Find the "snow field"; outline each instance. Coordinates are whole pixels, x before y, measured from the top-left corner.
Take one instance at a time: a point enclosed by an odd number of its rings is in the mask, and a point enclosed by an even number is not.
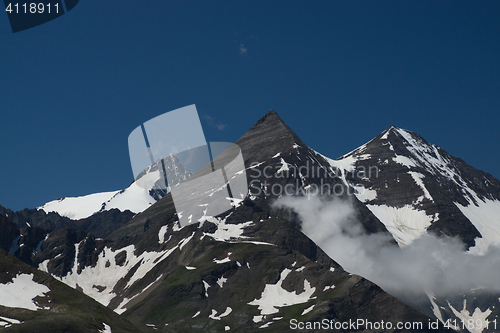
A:
[[[45,285],[36,283],[33,279],[34,275],[32,274],[18,274],[13,279],[13,281],[5,284],[0,284],[0,305],[8,307],[18,308],[22,308],[35,311],[42,308],[33,301],[34,297],[40,296],[42,297],[51,290]]]
[[[400,208],[383,205],[367,205],[371,212],[385,225],[387,229],[393,236],[399,245],[406,246],[416,239],[425,234],[427,229],[433,221],[434,217],[428,215],[423,211],[415,209],[412,205],[406,205]]]
[[[500,201],[486,199],[483,201],[476,197],[476,201],[479,205],[476,205],[470,201],[469,206],[463,206],[458,203],[454,203],[477,229],[481,234],[483,238],[476,238],[476,246],[469,249],[469,252],[480,255],[485,253],[490,245],[500,245]]]
[[[250,302],[247,304],[258,306],[258,308],[261,312],[261,315],[267,315],[279,312],[279,307],[288,306],[296,304],[304,303],[310,300],[313,293],[315,292],[316,288],[311,286],[309,282],[304,278],[304,291],[298,295],[296,292],[289,292],[282,287],[282,283],[291,271],[290,269],[286,268],[281,272],[279,281],[275,284],[266,284],[265,288],[260,298]],[[254,322],[262,321],[262,317],[258,321],[254,316]]]

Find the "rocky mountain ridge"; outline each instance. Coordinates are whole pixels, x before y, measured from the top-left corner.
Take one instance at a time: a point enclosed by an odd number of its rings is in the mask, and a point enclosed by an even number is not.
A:
[[[412,169],[408,175],[401,170],[401,178],[415,183],[405,197],[409,203],[387,190],[393,183],[386,181],[394,170],[383,169],[395,158],[395,168],[409,164],[406,144],[390,146],[405,153],[390,155],[393,150],[380,152],[387,144],[385,137],[404,137],[393,127],[359,149],[334,162],[311,149],[284,123],[274,111],[270,111],[236,142],[243,154],[249,188],[248,197],[231,201],[233,209],[218,216],[204,216],[200,222],[181,227],[170,193],[145,210],[123,222],[112,225],[113,217],[102,217],[103,223],[89,223],[94,229],[71,230],[61,223],[62,230],[53,230],[26,225],[22,215],[8,211],[9,216],[18,219],[17,227],[5,220],[5,230],[10,230],[2,240],[2,245],[26,262],[93,298],[131,321],[143,332],[163,331],[167,332],[199,330],[208,331],[284,331],[290,328],[290,320],[315,321],[327,318],[341,323],[356,317],[374,321],[411,321],[428,323],[430,319],[400,302],[366,279],[346,272],[320,248],[300,231],[304,222],[294,210],[278,208],[275,203],[290,192],[305,198],[319,193],[325,201],[349,202],[355,213],[355,218],[346,220],[346,225],[358,224],[363,234],[384,236],[382,246],[396,249],[417,238],[418,233],[394,232],[393,223],[371,207],[385,200],[389,208],[410,206],[426,213],[431,212],[435,193],[420,186],[418,173],[424,174],[423,170]],[[351,172],[374,165],[381,168],[376,179]],[[472,245],[467,232],[435,227],[442,233],[461,236]],[[107,223],[111,226],[102,231],[102,239],[91,233],[100,225]],[[440,319],[457,318],[449,306]],[[222,165],[230,157],[222,153],[215,164]],[[484,198],[492,198],[488,191],[479,194]],[[427,314],[436,316],[429,304]],[[101,212],[94,215],[94,221],[100,220]],[[488,178],[496,189],[496,180]],[[370,331],[362,328],[347,331]],[[368,149],[374,149],[373,153],[364,153]],[[464,219],[462,225],[470,227]],[[279,297],[269,298],[276,293]]]

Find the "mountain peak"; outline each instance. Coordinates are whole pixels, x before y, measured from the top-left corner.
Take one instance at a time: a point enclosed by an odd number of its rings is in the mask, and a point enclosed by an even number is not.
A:
[[[416,229],[414,223],[399,229],[391,229],[398,242],[405,245],[428,231],[434,232],[438,235],[459,236],[468,249],[475,245],[475,239],[482,236],[487,238],[483,245],[491,243],[487,232],[481,233],[482,222],[476,223],[478,228],[462,213],[463,207],[476,206],[486,203],[485,200],[500,201],[499,191],[495,189],[500,183],[490,175],[473,168],[460,159],[450,155],[440,147],[429,143],[421,136],[411,131],[392,126],[367,143],[340,158],[338,165],[349,163],[349,169],[360,170],[378,169],[374,177],[363,179],[352,177],[346,180],[350,185],[367,190],[359,198],[373,208],[375,213],[380,213],[383,206],[395,212],[401,209],[411,210],[421,225]],[[386,220],[388,226],[398,225],[410,216],[402,215],[394,220]],[[378,215],[382,222],[388,216]],[[404,231],[407,226],[411,232]]]
[[[275,111],[271,109],[260,119],[258,120],[254,126],[256,126],[264,123],[273,122],[279,122],[284,123],[283,121]]]
[[[279,116],[274,110],[270,110],[249,129],[236,143],[242,150],[245,161],[254,161],[269,158],[279,152],[283,153],[292,150],[295,145],[306,147],[305,143],[300,139],[297,135]]]
[[[366,144],[365,146],[385,146],[392,151],[395,149],[402,153],[401,149],[406,150],[414,154],[418,150],[429,150],[433,151],[435,146],[426,141],[425,139],[416,133],[408,130],[393,126],[391,126],[384,131],[375,138]]]
[[[381,133],[380,133],[378,137],[379,137],[382,139],[388,139],[388,137],[390,134],[394,134],[400,136],[401,136],[402,131],[404,133],[414,133],[405,129],[401,128],[391,125],[385,130]]]

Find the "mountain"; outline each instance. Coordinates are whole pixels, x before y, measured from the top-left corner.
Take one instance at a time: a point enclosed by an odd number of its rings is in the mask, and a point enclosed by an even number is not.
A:
[[[160,200],[115,229],[105,240],[82,230],[69,229],[49,230],[26,225],[17,232],[14,228],[9,234],[11,239],[4,240],[13,254],[30,253],[24,259],[40,270],[49,273],[56,279],[93,298],[130,321],[142,332],[162,331],[166,332],[191,331],[216,332],[228,330],[246,332],[260,331],[281,332],[289,330],[293,323],[304,325],[327,320],[329,324],[350,332],[400,332],[423,331],[411,326],[397,330],[396,323],[421,323],[426,330],[431,318],[412,309],[363,277],[347,272],[301,231],[304,222],[297,213],[278,204],[285,194],[292,192],[305,199],[313,195],[315,189],[322,189],[324,203],[347,203],[355,212],[355,218],[346,218],[345,227],[354,226],[364,234],[382,237],[381,246],[398,249],[397,242],[388,230],[363,202],[352,196],[341,178],[326,176],[334,170],[328,160],[310,149],[279,117],[274,111],[270,111],[236,142],[244,158],[245,170],[247,177],[250,193],[237,200],[242,191],[234,191],[230,210],[217,216],[204,215],[199,222],[181,227],[171,193],[166,194]],[[214,160],[214,165],[224,166],[231,157],[231,152],[224,152]],[[196,187],[195,180],[212,171],[208,165],[191,177],[190,186]],[[365,320],[357,326],[351,323],[357,318]],[[379,328],[382,320],[393,327]],[[445,331],[440,323],[435,332]],[[307,331],[321,331],[317,326]],[[207,196],[219,190],[215,187]]]
[[[498,321],[500,296],[498,277],[500,273],[500,180],[474,168],[410,131],[391,127],[366,144],[336,160],[324,156],[310,148],[288,127],[274,111],[270,111],[233,145],[193,175],[172,156],[160,166],[160,160],[145,170],[129,188],[120,192],[123,204],[117,209],[113,200],[80,210],[77,205],[66,205],[72,213],[87,211],[88,217],[76,220],[43,209],[14,212],[0,207],[1,227],[0,245],[12,255],[97,301],[133,323],[141,331],[265,331],[287,331],[294,319],[302,323],[330,319],[338,325],[359,317],[371,322],[439,323],[436,332],[443,331],[445,322],[459,331],[494,332]],[[185,193],[194,193],[202,200],[230,187],[227,212],[212,216],[206,208],[198,223],[181,224],[182,211],[177,211],[164,175],[167,171],[172,184],[182,182]],[[216,169],[229,165],[240,150],[244,161],[243,170],[231,170],[228,184],[201,190],[202,180]],[[132,185],[141,189],[141,198],[150,197],[153,202],[139,212],[133,212]],[[233,187],[232,179],[246,176],[248,188]],[[344,331],[371,331],[365,327],[350,327]],[[380,331],[393,332],[396,328],[385,328]],[[406,331],[423,331],[406,327]]]
[[[186,169],[175,155],[171,155],[156,162],[144,170],[130,186],[124,190],[92,194],[84,196],[58,199],[45,204],[35,209],[26,209],[16,212],[0,206],[0,215],[6,216],[20,228],[31,227],[37,227],[49,230],[56,230],[68,228],[72,228],[90,233],[97,237],[105,238],[130,220],[135,215],[143,211],[169,192],[171,188],[176,186],[193,174]],[[170,183],[166,186],[164,171],[168,176]]]
[[[407,244],[424,233],[429,232],[439,235],[458,236],[467,247],[479,252],[483,251],[491,244],[500,244],[500,225],[497,220],[500,215],[500,181],[486,173],[469,166],[462,160],[449,154],[435,145],[431,145],[416,133],[390,126],[391,127],[366,144],[334,161],[330,160],[332,165],[342,170],[344,182],[357,189],[355,195],[380,219],[401,245]]]
[[[131,323],[84,294],[58,281],[48,274],[28,265],[5,251],[6,244],[2,242],[0,251],[0,327],[7,332],[100,332],[138,332],[137,328]],[[1,218],[0,225],[3,230],[15,230],[17,226],[5,218]]]
[[[162,160],[158,160],[138,175],[136,180],[127,188],[123,190],[117,191],[98,193],[79,197],[65,198],[55,200],[38,207],[38,210],[42,210],[48,213],[55,212],[62,216],[67,217],[73,220],[78,220],[87,218],[98,212],[108,211],[112,209],[117,209],[121,211],[128,210],[135,213],[141,212],[147,208],[171,190],[171,189],[191,176],[193,173],[186,169],[175,155],[171,154]],[[165,190],[161,190],[165,184],[164,172],[168,173],[170,182]],[[161,169],[163,165],[166,169]]]
[[[429,143],[416,133],[391,126],[371,141],[336,160],[328,160],[345,184],[353,189],[354,194],[386,227],[407,255],[410,250],[418,254],[419,258],[411,257],[416,262],[409,265],[399,264],[400,271],[417,267],[434,277],[425,277],[421,274],[415,273],[419,278],[430,281],[420,292],[424,297],[408,296],[396,287],[386,285],[386,290],[420,311],[444,320],[477,321],[481,323],[480,328],[473,326],[473,331],[493,332],[492,327],[485,329],[486,321],[498,321],[499,314],[500,288],[498,281],[500,262],[498,258],[500,239],[500,181],[489,174],[473,168],[459,158],[450,155],[442,149]],[[375,275],[365,276],[376,280]],[[405,272],[393,272],[404,276]],[[417,264],[425,259],[423,266]]]

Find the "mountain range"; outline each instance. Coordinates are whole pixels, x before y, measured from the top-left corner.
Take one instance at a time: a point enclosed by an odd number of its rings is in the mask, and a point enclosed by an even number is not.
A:
[[[495,332],[498,319],[500,298],[498,249],[500,241],[500,181],[454,157],[412,132],[391,126],[371,141],[334,161],[309,148],[272,109],[235,143],[242,151],[249,193],[233,193],[230,210],[216,216],[204,215],[198,222],[182,226],[170,191],[157,192],[154,183],[162,177],[154,165],[145,171],[125,190],[55,200],[37,208],[14,212],[0,206],[0,248],[0,323],[7,332],[189,332],[193,331],[280,332],[302,328],[310,332],[323,331],[325,327],[344,332],[442,332],[446,331]],[[172,168],[180,171],[176,183],[187,182],[211,171],[207,166],[193,175],[170,156]],[[224,166],[231,156],[229,151],[214,158],[214,164]],[[149,188],[137,185],[142,176],[153,179]],[[15,297],[18,290],[27,290]]]

